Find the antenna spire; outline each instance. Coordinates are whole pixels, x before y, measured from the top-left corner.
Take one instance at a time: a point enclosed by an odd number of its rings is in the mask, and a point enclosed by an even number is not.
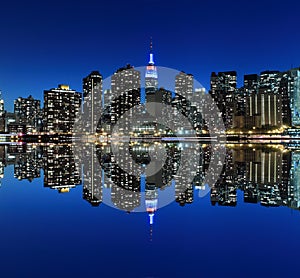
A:
[[[150,37],[150,48],[149,63],[150,65],[154,65],[153,50],[153,46],[152,37]]]

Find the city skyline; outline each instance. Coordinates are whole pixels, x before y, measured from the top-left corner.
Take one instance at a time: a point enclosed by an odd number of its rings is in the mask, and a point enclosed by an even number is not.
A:
[[[258,72],[246,73],[241,76],[239,74],[235,69],[229,70],[228,71],[216,70],[209,73],[207,79],[209,83],[208,87],[204,87],[207,93],[209,93],[211,89],[211,76],[216,72],[222,73],[222,72],[226,73],[235,72],[236,78],[236,84],[237,84],[236,88],[239,89],[243,88],[245,85],[245,77],[246,79],[250,76],[258,75],[264,74],[269,72],[279,74],[294,70],[300,70],[300,65],[299,67],[287,68],[280,70],[279,69],[265,70]],[[1,93],[0,98],[2,102],[2,107],[4,103],[4,110],[8,112],[12,112],[14,109],[14,103],[17,99],[21,98],[32,97],[36,98],[36,94],[32,93],[22,95],[18,95],[15,99],[10,99],[8,103],[4,100],[6,99],[5,94],[0,88]],[[87,76],[86,72],[81,78],[81,85],[80,90],[75,89],[72,85],[66,82],[62,82],[58,83],[58,87],[61,86],[67,86],[78,92],[84,94],[84,89],[82,86],[82,82],[83,76]],[[114,69],[114,73],[120,69],[124,69],[128,66],[134,68],[136,67],[128,63],[120,68],[120,66]],[[104,80],[108,77],[102,77],[102,72],[98,69],[92,69],[89,74],[91,74],[95,72],[101,75],[102,79]],[[191,76],[196,79],[195,75],[192,73],[186,73],[183,69],[182,72]],[[54,83],[53,83],[49,90],[55,90]],[[156,84],[157,88],[160,88],[160,84]],[[36,99],[43,99],[43,94],[41,97]],[[43,88],[43,92],[47,90],[46,88]],[[142,98],[145,98],[145,95],[141,95]],[[143,85],[141,88],[145,88]],[[142,67],[137,67],[140,68]]]
[[[73,125],[76,117],[81,117],[81,130],[92,134],[104,132],[110,133],[120,117],[127,111],[140,104],[147,110],[144,104],[154,102],[174,107],[192,123],[194,130],[200,134],[208,131],[209,127],[205,120],[213,110],[206,102],[211,99],[220,114],[228,134],[239,134],[240,132],[257,133],[273,132],[282,134],[292,127],[298,128],[300,124],[300,104],[298,96],[300,92],[300,68],[295,68],[285,71],[264,71],[259,74],[250,74],[244,75],[244,83],[242,87],[237,86],[237,71],[217,72],[212,72],[210,76],[210,87],[206,94],[192,74],[183,72],[177,72],[171,69],[156,67],[151,40],[148,66],[143,68],[136,68],[128,64],[124,67],[118,68],[110,78],[104,80],[100,71],[93,71],[87,76],[82,78],[82,92],[71,89],[69,85],[59,84],[57,88],[45,89],[43,102],[30,96],[26,98],[20,97],[14,100],[14,111],[10,112],[5,110],[5,102],[1,100],[1,131],[10,134],[19,134],[47,132],[69,133],[81,131]],[[191,103],[187,100],[197,97],[196,102]],[[164,89],[165,85],[170,88],[171,90]],[[173,116],[168,111],[169,117]]]

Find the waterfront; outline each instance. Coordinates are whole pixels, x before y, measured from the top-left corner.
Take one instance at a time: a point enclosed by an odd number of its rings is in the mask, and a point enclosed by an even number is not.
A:
[[[114,185],[123,179],[112,179],[117,170],[103,171],[105,178],[100,178],[104,187],[103,194],[94,194],[94,200],[88,192],[92,189],[85,177],[85,170],[77,172],[71,147],[55,145],[22,145],[0,145],[1,163],[1,177],[0,201],[1,225],[0,240],[2,248],[1,257],[1,274],[7,277],[49,277],[65,275],[69,276],[140,277],[200,277],[213,276],[252,277],[258,274],[277,277],[292,275],[295,271],[299,241],[299,185],[298,178],[299,152],[276,145],[265,146],[259,145],[251,146],[247,145],[227,146],[223,171],[214,188],[207,195],[201,196],[202,175],[207,170],[210,159],[207,145],[200,145],[202,157],[197,178],[192,179],[194,186],[186,188],[173,202],[156,210],[152,227],[149,223],[149,212],[134,213],[135,208],[129,213],[120,209],[115,209],[106,204],[105,199],[113,198]],[[171,183],[174,167],[166,168],[167,186],[180,188],[180,183]],[[178,145],[171,143],[170,149],[174,158]],[[112,201],[121,207],[123,197]]]

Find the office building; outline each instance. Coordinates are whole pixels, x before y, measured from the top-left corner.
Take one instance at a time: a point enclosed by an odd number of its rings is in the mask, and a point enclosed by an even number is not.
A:
[[[92,134],[96,132],[97,128],[98,122],[101,116],[102,102],[103,97],[102,94],[102,75],[97,71],[92,71],[88,76],[83,79],[83,104],[82,131],[87,132]]]
[[[42,127],[42,114],[40,100],[35,99],[30,95],[29,97],[25,98],[20,97],[15,100],[14,103],[14,111],[16,118],[16,123],[20,125],[25,125],[26,129],[26,133],[32,133],[40,131]]]
[[[75,119],[77,115],[80,111],[81,99],[81,93],[75,91],[70,89],[68,85],[60,85],[56,88],[44,91],[44,131],[55,133],[71,133],[74,125]]]
[[[148,93],[155,93],[158,88],[158,74],[157,69],[154,62],[154,58],[152,41],[151,39],[150,46],[149,61],[147,67],[146,66],[145,81],[145,87],[146,99]]]
[[[219,72],[217,75],[214,71],[211,75],[210,82],[210,89],[209,93],[210,93],[218,108],[222,115],[223,121],[226,129],[233,128],[234,100],[234,94],[236,93],[237,81],[237,73],[234,71],[228,71],[226,72]]]

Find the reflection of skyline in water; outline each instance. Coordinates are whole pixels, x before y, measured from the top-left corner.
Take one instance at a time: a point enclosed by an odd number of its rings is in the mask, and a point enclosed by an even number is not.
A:
[[[127,173],[119,167],[114,158],[110,145],[99,145],[89,144],[82,150],[84,157],[85,165],[81,165],[74,157],[72,145],[33,145],[29,144],[17,145],[0,145],[0,171],[1,179],[4,175],[4,167],[14,165],[14,177],[19,180],[26,179],[30,181],[43,176],[43,186],[56,190],[61,193],[69,192],[72,188],[82,185],[83,198],[95,207],[103,202],[104,195],[103,190],[109,190],[112,205],[120,209],[130,212],[144,205],[150,216],[150,222],[153,221],[153,215],[159,204],[161,192],[172,188],[175,201],[181,206],[192,203],[197,196],[201,196],[201,191],[204,187],[203,181],[210,162],[210,145],[199,145],[200,161],[196,173],[190,173],[188,168],[181,176],[176,175],[181,161],[181,149],[185,147],[183,143],[164,143],[167,155],[162,169],[150,177],[143,174],[139,177]],[[285,206],[295,209],[299,209],[300,205],[299,181],[300,177],[300,152],[296,150],[289,150],[280,145],[241,145],[237,144],[228,146],[226,150],[226,157],[222,173],[210,193],[211,205],[236,206],[238,190],[243,191],[244,203],[255,203],[265,206]],[[131,157],[145,168],[151,159],[150,154],[153,143],[131,144],[130,149]],[[187,175],[193,175],[192,184],[186,184]]]

